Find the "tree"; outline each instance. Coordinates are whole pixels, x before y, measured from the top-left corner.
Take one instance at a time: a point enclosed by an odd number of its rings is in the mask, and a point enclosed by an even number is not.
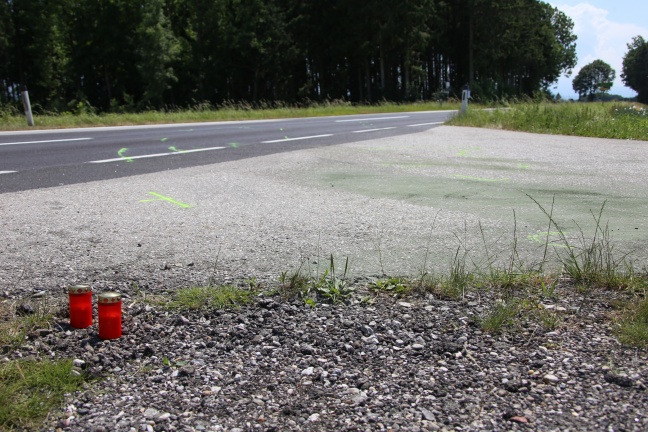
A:
[[[597,93],[604,93],[609,91],[616,76],[615,70],[608,64],[601,60],[596,60],[582,68],[574,79],[572,85],[573,89],[578,93],[581,99],[586,97],[590,101],[594,100]]]
[[[644,103],[648,103],[648,43],[642,36],[636,36],[631,43],[627,45],[629,50],[624,57],[623,62],[621,78],[626,85],[634,90],[638,93],[638,101]]]
[[[144,83],[144,89],[141,104],[144,108],[161,108],[164,102],[163,98],[165,91],[170,88],[170,84],[177,81],[171,64],[178,56],[180,52],[180,45],[170,29],[168,20],[163,11],[163,0],[146,0],[143,5],[143,17],[137,32],[139,40],[138,48],[139,60],[137,67]]]

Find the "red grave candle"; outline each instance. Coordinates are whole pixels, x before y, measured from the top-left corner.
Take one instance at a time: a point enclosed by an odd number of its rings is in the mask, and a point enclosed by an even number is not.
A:
[[[121,309],[121,294],[114,292],[107,292],[105,293],[99,294],[98,307],[98,316],[99,338],[104,339],[115,339],[121,337],[122,333],[122,329],[121,320],[122,316]]]
[[[90,285],[86,284],[79,284],[68,288],[70,313],[70,327],[81,329],[86,328],[92,325],[92,293]]]

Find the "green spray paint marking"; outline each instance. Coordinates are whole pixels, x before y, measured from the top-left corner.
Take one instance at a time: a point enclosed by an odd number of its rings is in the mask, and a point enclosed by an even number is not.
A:
[[[472,147],[472,148],[461,150],[455,154],[459,157],[468,157],[471,153],[475,151],[479,151],[481,149],[478,147]]]
[[[238,148],[239,146],[239,144],[234,142],[227,144],[232,148]]]
[[[122,158],[127,162],[133,162],[133,159],[130,158],[126,156],[124,156],[124,153],[129,149],[127,148],[123,148],[118,151],[118,156]]]
[[[518,168],[523,169],[525,170],[530,168],[530,165],[528,164],[520,164],[519,163]]]
[[[539,244],[545,244],[548,237],[555,236],[560,236],[561,232],[539,232],[535,234],[529,234],[527,237],[528,240],[533,241]],[[548,241],[554,247],[558,247],[567,248],[567,246],[562,244],[556,244],[554,239],[554,241]]]
[[[163,142],[167,141],[169,138],[163,138],[159,141]]]
[[[179,153],[183,152],[183,150],[179,150],[174,146],[170,146],[168,149],[173,152],[179,152]]]
[[[510,181],[508,180],[510,179],[506,178],[497,179],[483,178],[456,174],[453,176],[461,179],[477,181],[486,182],[503,182]]]
[[[183,208],[191,208],[191,206],[187,204],[177,201],[169,197],[164,196],[155,192],[149,192],[149,194],[154,196],[158,199],[144,200],[140,200],[140,202],[147,202],[162,201],[166,201],[176,205]]]

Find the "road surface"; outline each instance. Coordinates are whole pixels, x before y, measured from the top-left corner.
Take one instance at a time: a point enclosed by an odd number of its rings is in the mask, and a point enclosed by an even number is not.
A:
[[[435,111],[430,112],[379,114],[280,120],[250,121],[104,128],[93,128],[47,131],[0,133],[0,193],[66,185],[230,161],[288,151],[389,137],[418,132],[440,125],[453,115],[455,111]]]

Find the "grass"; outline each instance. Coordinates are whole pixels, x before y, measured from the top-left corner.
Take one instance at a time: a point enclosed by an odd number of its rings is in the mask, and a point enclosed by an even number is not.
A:
[[[294,273],[283,272],[279,279],[280,285],[278,291],[279,295],[285,300],[291,300],[298,299],[311,306],[315,306],[318,300],[323,300],[335,304],[341,303],[347,300],[357,289],[348,281],[349,263],[348,256],[345,262],[345,266],[341,275],[337,275],[334,256],[331,253],[328,268],[320,275],[318,270],[313,275],[311,271],[305,271],[302,264]]]
[[[528,103],[513,105],[509,108],[490,111],[470,109],[462,116],[456,116],[447,124],[459,126],[468,126],[521,131],[537,133],[582,136],[604,138],[636,140],[648,140],[648,109],[641,104],[619,103]]]
[[[166,307],[173,310],[195,310],[234,309],[252,303],[254,294],[251,290],[246,290],[230,285],[223,285],[221,286],[212,286],[181,288],[176,291],[173,299],[165,305]]]
[[[244,103],[234,104],[230,103],[215,107],[208,104],[202,104],[190,109],[172,109],[165,111],[151,111],[139,113],[116,113],[94,114],[91,109],[81,109],[73,113],[34,115],[35,127],[28,129],[24,116],[12,110],[0,110],[0,130],[46,129],[88,127],[132,125],[161,124],[225,121],[258,120],[309,117],[348,115],[439,110],[458,110],[460,103],[446,103],[442,105],[437,102],[427,102],[403,104],[385,103],[374,105],[355,105],[342,101],[335,101],[303,107],[293,106],[260,104],[257,108]]]
[[[480,319],[480,326],[483,331],[490,333],[497,333],[501,331],[503,327],[512,323],[514,318],[518,313],[520,309],[516,301],[509,301],[496,304],[489,313],[488,313]]]
[[[73,373],[71,360],[53,361],[20,360],[5,363],[0,366],[0,430],[38,430],[42,424],[50,410],[61,406],[64,401],[64,396],[81,388],[86,377]]]
[[[626,345],[638,347],[644,347],[648,346],[648,298],[645,298],[641,301],[626,314],[625,318],[621,323],[619,330],[619,340]]]
[[[8,346],[12,348],[16,348],[22,344],[29,333],[37,329],[49,328],[53,315],[53,306],[45,301],[35,301],[23,303],[33,309],[33,313],[20,313],[17,304],[4,301],[0,303],[0,346]]]

